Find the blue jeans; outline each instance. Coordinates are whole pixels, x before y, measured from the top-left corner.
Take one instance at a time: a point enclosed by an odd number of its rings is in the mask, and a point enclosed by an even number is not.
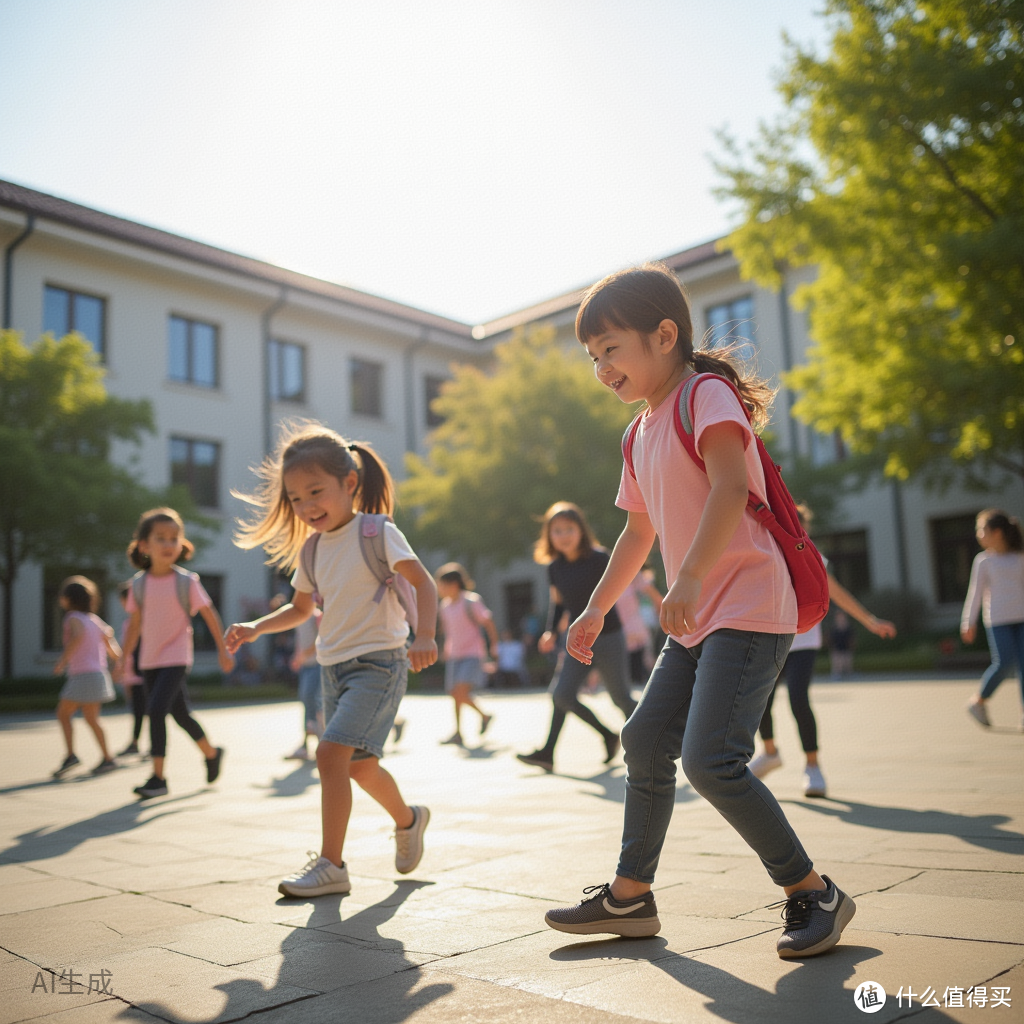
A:
[[[1021,689],[1021,698],[1024,703],[1024,622],[986,627],[992,662],[982,677],[980,695],[984,700],[992,696],[1012,666],[1016,663]]]
[[[298,696],[304,707],[303,716],[303,727],[306,732],[318,735],[323,730],[319,718],[322,708],[321,673],[319,664],[315,664],[303,665],[298,671]]]
[[[681,758],[683,770],[692,787],[719,811],[761,859],[774,882],[780,886],[795,885],[813,869],[811,862],[771,792],[746,768],[754,749],[754,736],[770,693],[785,662],[793,636],[723,629],[711,633],[696,647],[686,648],[670,638],[661,652],[640,702],[621,733],[627,772],[622,848],[617,875],[652,884],[676,801],[676,759]]]

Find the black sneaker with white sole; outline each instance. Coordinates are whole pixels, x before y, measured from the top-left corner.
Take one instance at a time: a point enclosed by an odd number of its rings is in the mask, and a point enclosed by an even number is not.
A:
[[[628,937],[640,937],[653,936],[661,930],[653,893],[649,891],[634,899],[623,901],[615,900],[607,883],[584,888],[584,894],[592,894],[574,906],[549,910],[545,916],[545,921],[552,929],[575,934],[599,934],[608,933]]]
[[[777,945],[778,956],[785,959],[809,957],[826,951],[838,943],[843,930],[854,916],[856,909],[854,901],[839,889],[828,877],[823,875],[828,888],[823,891],[798,891],[774,906],[781,906],[785,927]]]
[[[153,775],[147,782],[140,786],[134,788],[134,792],[143,799],[147,799],[159,796],[167,795],[168,791],[166,780]]]

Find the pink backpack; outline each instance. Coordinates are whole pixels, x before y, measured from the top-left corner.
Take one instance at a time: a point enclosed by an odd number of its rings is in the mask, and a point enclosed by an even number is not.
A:
[[[755,440],[764,475],[767,504],[752,492],[748,492],[747,512],[772,534],[784,556],[796,595],[798,614],[797,633],[804,633],[825,618],[829,605],[829,594],[827,574],[822,558],[800,523],[795,503],[781,476],[781,470],[771,457],[759,436],[755,434]],[[706,469],[696,450],[693,422],[693,400],[697,388],[704,380],[715,379],[727,384],[734,392],[749,421],[750,413],[735,385],[726,378],[713,374],[693,374],[681,387],[674,415],[676,431],[689,456],[702,471]],[[642,413],[634,419],[623,436],[622,447],[625,464],[635,479],[632,452]]]
[[[373,598],[374,603],[380,604],[386,593],[391,593],[399,602],[412,631],[415,635],[418,620],[416,592],[412,585],[400,574],[392,571],[387,560],[384,533],[386,522],[393,521],[389,515],[363,513],[359,535],[360,551],[367,566],[380,584]],[[321,534],[317,531],[307,538],[300,552],[300,564],[306,576],[314,586],[314,601],[322,607],[314,574],[316,553]]]

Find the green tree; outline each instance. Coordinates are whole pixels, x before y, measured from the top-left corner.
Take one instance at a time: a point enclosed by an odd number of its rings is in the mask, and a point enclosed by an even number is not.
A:
[[[745,150],[724,137],[729,155],[717,167],[728,181],[718,193],[740,201],[744,221],[724,242],[738,256],[743,274],[777,288],[782,265],[817,267],[817,277],[794,293],[794,301],[808,309],[813,344],[806,365],[791,371],[785,382],[802,394],[794,413],[824,433],[839,430],[852,450],[882,455],[886,473],[903,479],[918,471],[927,479],[948,479],[958,470],[978,481],[993,464],[1024,477],[1024,123],[1024,2],[1020,0],[827,0],[831,34],[830,52],[822,58],[789,42],[780,88],[788,111]]]
[[[410,536],[424,548],[443,549],[471,564],[484,557],[503,564],[529,553],[538,532],[537,518],[556,500],[573,500],[585,510],[600,539],[611,545],[624,523],[624,514],[613,506],[621,468],[620,439],[632,413],[597,384],[585,353],[558,346],[551,328],[535,328],[495,347],[496,366],[490,374],[469,366],[458,367],[433,406],[446,420],[434,433],[427,457],[407,456],[408,477],[398,492],[408,514]]]
[[[130,470],[112,464],[108,458],[113,441],[138,442],[142,431],[154,430],[149,403],[112,398],[106,393],[103,369],[89,344],[77,334],[57,340],[46,334],[30,346],[24,345],[18,332],[0,330],[0,532],[0,585],[3,591],[3,675],[9,678],[12,670],[14,589],[19,570],[27,561],[98,562],[124,550],[141,510],[165,498],[137,484]]]

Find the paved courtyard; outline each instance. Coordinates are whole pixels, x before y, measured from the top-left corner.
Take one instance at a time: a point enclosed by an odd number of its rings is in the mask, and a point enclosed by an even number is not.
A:
[[[573,718],[565,730],[554,776],[522,765],[512,755],[542,740],[550,707],[544,694],[483,695],[496,720],[486,739],[463,750],[437,744],[451,729],[450,702],[439,696],[409,696],[402,706],[408,729],[385,760],[409,800],[432,808],[424,859],[412,877],[395,875],[389,820],[358,791],[345,855],[353,877],[352,894],[305,901],[278,897],[276,882],[302,865],[319,840],[319,786],[313,766],[281,760],[299,739],[299,704],[204,708],[198,714],[214,742],[227,748],[223,778],[209,788],[192,742],[171,724],[167,797],[139,804],[130,791],[149,775],[139,762],[95,780],[83,773],[55,784],[48,777],[63,756],[56,722],[42,715],[0,718],[0,1024],[34,1019],[56,1024],[174,1021],[280,1024],[514,1021],[533,1024],[722,1021],[762,1024],[861,1020],[853,993],[863,981],[877,982],[888,996],[873,1020],[1020,1022],[1024,1017],[1024,749],[1016,687],[1006,683],[991,704],[996,727],[986,733],[963,713],[970,679],[821,683],[814,688],[830,800],[803,799],[799,745],[785,699],[776,702],[778,739],[786,764],[768,779],[817,866],[857,899],[857,914],[835,951],[803,962],[777,959],[778,894],[755,857],[711,808],[680,779],[675,814],[656,889],[663,930],[656,938],[579,940],[547,929],[541,918],[548,905],[577,901],[583,887],[611,879],[618,847],[625,768],[601,765],[598,738]],[[118,749],[126,741],[130,719],[116,712],[104,720]],[[78,751],[87,765],[95,761],[91,737],[77,721]],[[973,987],[989,1001],[973,1008],[957,991]],[[605,695],[594,700],[607,722],[619,720]]]

